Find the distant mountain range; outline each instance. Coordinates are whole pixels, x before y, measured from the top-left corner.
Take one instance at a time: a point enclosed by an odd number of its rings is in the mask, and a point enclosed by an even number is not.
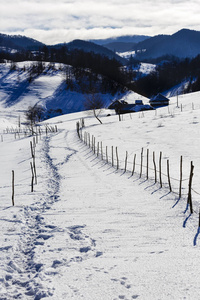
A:
[[[11,35],[1,34],[0,32],[0,49],[4,49],[21,50],[37,50],[45,46],[46,45],[38,41],[28,37],[19,35]]]
[[[135,51],[135,58],[140,60],[145,59],[158,58],[164,56],[174,56],[180,58],[192,58],[200,54],[200,31],[191,30],[187,29],[183,29],[171,35],[157,35],[152,37],[144,36],[127,36],[116,38],[117,39],[97,40],[96,42],[103,45],[109,49],[120,53],[130,51]]]
[[[77,39],[78,40],[75,40],[66,44],[61,44],[55,45],[50,47],[54,47],[58,48],[63,46],[64,45],[70,50],[74,50],[77,49],[81,50],[85,52],[93,52],[97,54],[109,57],[111,59],[115,59],[119,61],[123,64],[127,63],[126,59],[125,59],[118,55],[114,52],[106,47],[96,44],[93,42],[81,40]]]
[[[167,55],[175,56],[181,58],[192,58],[200,54],[200,31],[189,30],[187,29],[183,29],[172,35],[160,35],[152,37],[141,42],[136,45],[133,50],[137,51],[136,52],[136,57],[143,59],[156,58],[161,57]]]
[[[129,36],[131,35],[125,35],[127,36],[122,36],[114,38],[91,40],[90,41],[99,45],[101,45],[115,52],[122,52],[131,51],[136,44],[150,38],[149,36],[141,35],[135,35]]]
[[[0,50],[6,51],[13,50],[19,51],[20,50],[29,50],[34,51],[43,48],[44,46],[56,48],[65,46],[72,50],[75,49],[80,49],[86,52],[93,52],[98,54],[107,56],[110,58],[114,58],[124,63],[127,61],[123,58],[119,57],[115,52],[121,53],[128,51],[135,51],[135,58],[139,60],[149,59],[153,59],[165,56],[175,56],[179,58],[192,58],[200,54],[200,31],[196,31],[187,29],[183,29],[171,35],[159,35],[151,37],[142,35],[124,36],[114,38],[99,40],[92,40],[88,41],[80,40],[75,40],[71,42],[56,45],[48,46],[36,40],[24,36],[0,34]]]

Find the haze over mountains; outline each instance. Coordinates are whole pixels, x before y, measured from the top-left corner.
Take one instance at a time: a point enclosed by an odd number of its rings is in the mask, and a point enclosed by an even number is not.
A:
[[[140,60],[147,59],[156,58],[168,55],[171,56],[175,56],[179,58],[183,58],[187,57],[192,58],[196,56],[200,53],[200,31],[196,31],[187,29],[181,29],[181,30],[171,35],[158,35],[151,37],[143,35],[123,36],[116,38],[112,38],[100,40],[98,39],[89,41],[77,40],[67,43],[62,43],[58,45],[52,45],[47,47],[59,47],[66,46],[72,49],[82,49],[83,51],[90,52],[90,51],[113,58],[120,59],[113,51],[120,53],[127,51],[135,51],[135,58]],[[0,46],[1,50],[11,49],[20,50],[36,50],[47,45],[24,36],[11,36],[3,34],[0,34]]]

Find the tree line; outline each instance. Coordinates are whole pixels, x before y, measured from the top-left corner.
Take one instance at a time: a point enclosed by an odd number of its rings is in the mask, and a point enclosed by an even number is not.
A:
[[[175,58],[171,58],[170,60],[158,64],[155,70],[148,75],[140,78],[131,84],[131,89],[149,98],[157,94],[167,90],[187,80],[188,84],[182,92],[186,93],[192,92],[200,90],[200,54],[198,56],[192,59],[186,58],[182,60]]]
[[[136,61],[132,56],[126,66],[123,66],[120,62],[115,59],[111,59],[105,56],[91,52],[85,52],[80,49],[68,49],[67,45],[63,45],[58,47],[49,47],[45,46],[38,51],[33,52],[24,50],[14,53],[3,51],[0,52],[0,62],[4,62],[6,59],[14,62],[27,60],[41,62],[33,68],[30,74],[30,81],[34,78],[35,74],[43,71],[43,67],[42,62],[47,61],[53,63],[57,62],[72,66],[66,69],[66,79],[67,87],[73,90],[79,89],[80,92],[87,93],[94,89],[102,93],[109,93],[114,94],[129,89],[134,91],[149,98],[156,94],[161,93],[186,80],[187,80],[188,84],[184,91],[186,93],[200,90],[200,55],[192,59],[187,58],[182,60],[175,57],[166,57],[160,58],[160,62],[156,61],[157,66],[155,70],[148,75],[138,77],[134,67],[140,62]],[[72,80],[75,78],[76,82]]]

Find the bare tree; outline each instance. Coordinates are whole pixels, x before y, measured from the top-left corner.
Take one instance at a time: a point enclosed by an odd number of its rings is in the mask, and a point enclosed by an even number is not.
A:
[[[85,97],[86,99],[84,103],[84,106],[86,110],[92,110],[96,119],[102,124],[102,122],[99,118],[99,116],[103,107],[104,107],[104,103],[103,100],[100,95],[94,92],[92,92]]]
[[[28,109],[25,114],[26,116],[27,121],[31,124],[32,127],[36,122],[40,122],[42,119],[42,117],[44,113],[44,109],[41,105],[37,105],[37,104],[33,106],[29,106]]]

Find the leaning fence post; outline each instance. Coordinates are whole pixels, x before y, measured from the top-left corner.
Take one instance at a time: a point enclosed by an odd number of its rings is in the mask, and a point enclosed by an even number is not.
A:
[[[12,204],[14,207],[14,170],[12,170]]]
[[[194,166],[192,160],[191,163],[191,168],[190,173],[189,184],[188,195],[188,199],[187,201],[190,206],[190,210],[191,214],[193,213],[192,198],[191,192],[192,186],[192,181]]]
[[[182,157],[181,155],[180,162],[180,179],[179,192],[179,200],[181,198],[181,194],[182,184]]]

